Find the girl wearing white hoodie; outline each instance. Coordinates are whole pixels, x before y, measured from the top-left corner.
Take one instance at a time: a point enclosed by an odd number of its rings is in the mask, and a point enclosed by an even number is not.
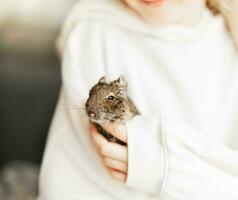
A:
[[[207,7],[205,0],[83,0],[75,7],[65,24],[59,42],[62,55],[62,72],[63,82],[60,96],[52,123],[41,170],[39,200],[146,200],[238,200],[238,127],[237,123],[238,113],[238,55],[236,50],[237,36],[238,3],[234,0],[210,1],[208,6],[221,13],[215,16]],[[112,125],[106,128],[114,135],[127,143],[127,147],[108,142],[90,126],[88,118],[76,111],[84,107],[90,89],[103,74],[111,81],[123,74],[127,81],[129,95],[141,114],[133,118],[124,125]]]

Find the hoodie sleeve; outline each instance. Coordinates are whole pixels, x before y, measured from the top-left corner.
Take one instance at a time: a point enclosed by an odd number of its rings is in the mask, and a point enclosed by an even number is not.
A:
[[[137,115],[130,120],[126,123],[128,135],[128,174],[126,184],[127,186],[143,190],[149,193],[159,194],[163,186],[163,181],[167,172],[167,151],[165,138],[162,125],[163,121],[161,117],[157,116],[153,116]]]
[[[207,134],[185,123],[169,120],[156,115],[152,116],[146,116],[140,115],[133,118],[127,123],[128,135],[128,177],[126,183],[129,187],[138,188],[150,193],[160,196],[166,195],[177,196],[181,196],[181,199],[193,199],[195,193],[198,199],[203,199],[203,194],[209,197],[208,199],[238,199],[236,187],[238,183],[238,156],[237,151],[233,150],[218,142],[214,138],[210,138]],[[185,191],[181,193],[178,191]],[[202,194],[200,191],[204,191]],[[216,188],[221,188],[220,190]]]

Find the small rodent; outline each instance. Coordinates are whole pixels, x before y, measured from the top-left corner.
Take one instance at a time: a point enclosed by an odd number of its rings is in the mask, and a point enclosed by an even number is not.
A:
[[[101,77],[97,83],[97,84],[92,87],[89,93],[89,96],[86,102],[86,112],[92,122],[96,125],[97,131],[105,137],[106,137],[108,141],[115,142],[122,145],[126,145],[127,144],[118,139],[114,137],[109,133],[104,130],[100,125],[100,123],[118,123],[122,124],[126,122],[136,115],[140,114],[136,107],[128,96],[127,91],[127,83],[125,80],[124,76],[121,75],[118,79],[107,83],[105,76]]]

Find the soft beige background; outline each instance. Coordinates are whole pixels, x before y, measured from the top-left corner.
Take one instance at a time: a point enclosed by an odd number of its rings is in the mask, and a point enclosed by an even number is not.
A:
[[[46,53],[52,51],[52,47],[61,25],[63,20],[73,5],[77,0],[0,0],[0,48],[4,49],[17,51],[22,50],[30,52]]]

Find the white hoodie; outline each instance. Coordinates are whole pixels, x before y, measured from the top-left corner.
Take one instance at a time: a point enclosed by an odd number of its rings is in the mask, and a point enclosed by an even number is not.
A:
[[[164,200],[238,200],[238,95],[238,55],[229,35],[226,30],[223,20],[220,16],[215,17],[207,10],[196,27],[187,27],[180,25],[173,25],[161,27],[151,27],[125,9],[119,0],[84,0],[79,3],[72,12],[65,24],[60,39],[60,44],[62,55],[62,71],[63,83],[61,93],[52,123],[42,166],[40,180],[40,189],[39,200],[149,200],[155,199]],[[81,112],[79,108],[83,108],[90,89],[104,74],[110,81],[117,78],[123,73],[128,83],[129,95],[142,115],[135,117],[126,124],[128,131],[128,177],[125,185],[112,179],[107,173],[100,160],[91,140],[88,128],[88,120]]]

